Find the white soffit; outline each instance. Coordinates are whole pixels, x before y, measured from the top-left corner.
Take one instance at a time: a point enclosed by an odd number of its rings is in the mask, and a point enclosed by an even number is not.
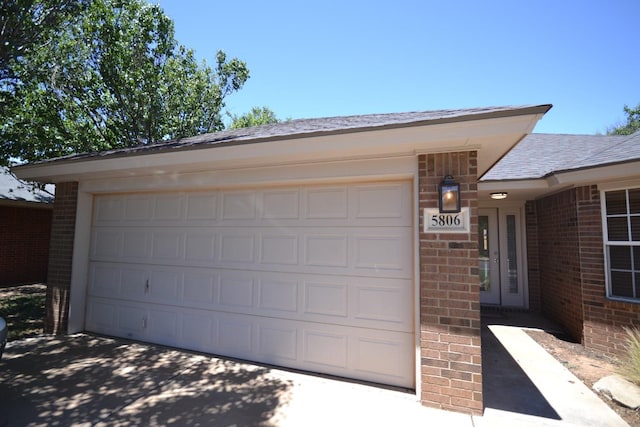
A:
[[[535,112],[511,116],[461,121],[449,123],[427,124],[397,128],[372,130],[339,134],[283,139],[232,145],[205,145],[183,149],[177,148],[144,153],[133,153],[126,155],[70,159],[17,167],[14,171],[20,178],[50,182],[129,176],[159,175],[211,170],[225,170],[253,167],[326,162],[338,160],[387,158],[430,153],[478,150],[478,176],[482,176],[490,168],[527,134],[531,131],[544,112]]]

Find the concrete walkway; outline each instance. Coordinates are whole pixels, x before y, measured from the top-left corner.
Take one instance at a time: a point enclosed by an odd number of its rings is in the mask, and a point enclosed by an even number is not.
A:
[[[413,393],[301,374],[157,346],[82,334],[64,337],[42,337],[9,343],[0,365],[0,426],[75,425],[97,426],[148,425],[281,426],[448,426],[622,426],[626,425],[614,412],[518,327],[489,324],[483,333],[483,346],[486,410],[482,418],[422,407]],[[525,377],[511,374],[514,364]]]

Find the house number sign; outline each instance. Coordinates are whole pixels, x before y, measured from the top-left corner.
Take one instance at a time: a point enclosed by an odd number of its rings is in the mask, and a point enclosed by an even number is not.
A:
[[[424,208],[424,233],[470,233],[470,225],[469,208],[462,208],[461,212],[457,213],[440,213],[438,208]]]

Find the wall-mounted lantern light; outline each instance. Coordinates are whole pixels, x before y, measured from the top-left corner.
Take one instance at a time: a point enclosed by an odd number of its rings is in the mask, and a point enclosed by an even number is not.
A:
[[[461,211],[460,188],[460,184],[456,182],[451,175],[447,175],[439,185],[439,213],[458,213]]]

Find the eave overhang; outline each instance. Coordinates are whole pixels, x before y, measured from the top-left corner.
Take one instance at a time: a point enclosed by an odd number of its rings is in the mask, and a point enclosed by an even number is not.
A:
[[[457,152],[475,150],[478,154],[478,177],[487,171],[524,137],[532,131],[538,120],[550,109],[550,104],[525,107],[515,107],[491,113],[465,115],[447,119],[429,120],[398,125],[370,127],[264,138],[257,138],[226,143],[187,145],[173,143],[151,149],[127,150],[58,159],[15,167],[13,171],[21,179],[45,182],[83,181],[89,179],[175,174],[191,172],[324,162],[329,161],[385,158],[443,152]]]

